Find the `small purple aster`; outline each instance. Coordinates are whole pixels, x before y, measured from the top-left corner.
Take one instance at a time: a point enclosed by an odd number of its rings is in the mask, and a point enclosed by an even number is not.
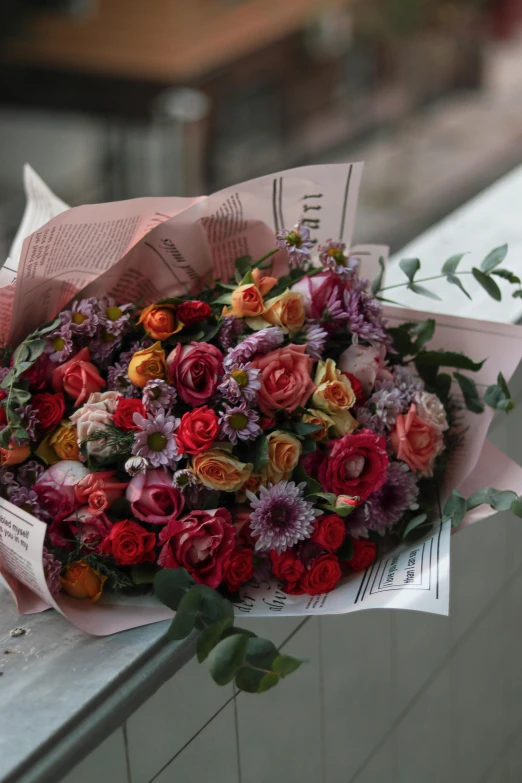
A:
[[[310,229],[304,226],[300,220],[291,230],[283,229],[276,232],[276,243],[279,248],[287,251],[291,267],[301,268],[309,261],[311,256],[310,249],[314,246],[314,242],[310,239]]]
[[[224,360],[224,367],[228,369],[237,364],[243,364],[248,362],[258,354],[265,354],[279,347],[284,341],[285,335],[283,331],[277,327],[271,326],[260,330],[248,336],[234,348],[229,351]]]
[[[250,519],[250,528],[253,536],[257,538],[256,545],[256,550],[275,550],[279,554],[312,535],[315,518],[323,512],[314,508],[313,503],[305,500],[302,494],[307,485],[303,482],[297,485],[291,481],[282,481],[277,484],[259,488],[259,497],[247,490],[247,495],[253,510]]]
[[[60,577],[62,566],[59,560],[57,560],[53,554],[49,552],[44,545],[42,552],[44,575],[46,580],[47,586],[52,595],[56,595],[61,589],[61,584]]]
[[[383,434],[387,430],[391,430],[395,423],[397,416],[402,412],[402,398],[400,390],[396,387],[394,381],[376,381],[374,392],[365,403],[364,407],[358,408],[356,415],[360,425],[371,429],[379,434]]]
[[[402,411],[403,413],[407,412],[416,393],[422,390],[423,386],[421,382],[416,381],[410,370],[403,366],[397,365],[393,371],[394,383],[400,394],[401,398]]]
[[[260,388],[261,384],[259,378],[261,371],[258,369],[252,368],[247,364],[235,364],[230,369],[225,372],[222,383],[218,386],[218,390],[224,398],[231,402],[238,402],[243,399],[250,403],[255,403],[257,396],[257,392]]]
[[[254,440],[262,434],[262,430],[258,423],[259,419],[259,414],[255,411],[247,407],[246,400],[239,405],[234,407],[225,404],[225,410],[219,414],[219,422],[221,425],[221,435],[229,439],[231,443],[236,444],[237,440]]]
[[[216,339],[225,353],[237,344],[237,339],[245,332],[245,324],[243,320],[231,315],[224,318]]]
[[[304,330],[300,333],[296,342],[302,344],[306,344],[306,351],[312,358],[321,359],[323,354],[326,342],[328,338],[328,332],[317,322],[310,319],[306,323]]]
[[[19,467],[17,471],[17,478],[21,485],[28,487],[32,487],[43,473],[45,469],[41,464],[34,460],[30,460]]]
[[[141,389],[133,385],[128,376],[128,363],[116,363],[109,367],[107,373],[108,389],[112,391],[116,391],[122,394],[122,396],[129,398],[137,397],[141,396]]]
[[[73,347],[72,335],[69,323],[63,323],[60,327],[49,335],[46,339],[45,353],[48,354],[51,361],[58,363],[64,363],[72,355],[74,346]]]
[[[35,491],[25,486],[20,486],[10,494],[9,500],[15,505],[32,514],[38,515],[40,505],[38,497]]]
[[[169,385],[162,379],[154,379],[147,382],[143,390],[143,396],[142,401],[148,413],[157,414],[163,409],[169,412],[177,400],[177,392],[175,388]]]
[[[99,323],[98,308],[98,300],[93,297],[80,300],[73,303],[70,313],[70,320],[69,324],[71,332],[75,335],[79,335],[85,337],[91,337],[95,335]]]
[[[29,404],[19,407],[15,410],[20,419],[20,426],[26,430],[31,440],[37,440],[36,431],[36,427],[39,423],[38,412]]]
[[[94,339],[89,342],[89,347],[92,360],[96,363],[105,367],[110,359],[113,353],[121,345],[121,340],[113,334],[103,331],[98,338]]]
[[[99,321],[105,332],[113,335],[119,337],[130,327],[130,319],[134,305],[130,303],[118,306],[115,304],[115,300],[111,296],[99,301]]]
[[[387,333],[385,322],[382,316],[382,307],[377,301],[363,290],[362,286],[368,281],[360,280],[358,285],[344,292],[344,305],[347,316],[347,328],[352,334],[352,340],[355,345],[360,339],[364,340],[374,346],[387,345],[391,343],[391,336]]]
[[[137,413],[133,415],[134,422],[140,429],[136,434],[131,454],[147,459],[153,468],[164,466],[171,467],[182,457],[177,452],[177,447],[174,433],[179,423],[179,419],[165,414],[165,412],[161,412],[155,415],[150,415],[146,418]]]
[[[195,486],[196,482],[196,477],[193,472],[189,469],[183,469],[175,471],[172,482],[173,486],[182,491],[190,487]]]
[[[350,280],[357,275],[360,263],[359,259],[348,256],[345,252],[346,248],[346,244],[342,242],[335,242],[329,238],[326,243],[318,246],[319,255],[319,259],[325,269],[329,269],[337,274],[346,280]]]
[[[404,463],[396,461],[389,464],[386,481],[382,488],[371,495],[365,503],[355,508],[345,521],[350,534],[355,537],[368,537],[368,531],[375,531],[382,535],[390,528],[399,522],[406,511],[419,508],[416,502],[419,489],[415,476]]]

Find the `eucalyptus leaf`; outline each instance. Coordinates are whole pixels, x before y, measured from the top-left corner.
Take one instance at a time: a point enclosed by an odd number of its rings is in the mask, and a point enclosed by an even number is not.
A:
[[[499,277],[506,280],[512,284],[521,284],[521,279],[517,275],[510,271],[506,269],[496,269],[490,273]]]
[[[501,301],[502,297],[501,291],[496,282],[482,271],[474,267],[472,271],[473,276],[486,292],[492,298],[496,301]]]
[[[451,284],[455,285],[471,300],[472,298],[468,292],[465,288],[460,278],[453,274],[448,274],[446,278],[447,282]]]
[[[522,518],[522,497],[517,497],[512,503],[510,507],[511,512],[517,516]]]
[[[413,282],[408,285],[409,290],[413,291],[415,293],[432,299],[438,301],[442,301],[440,296],[430,290],[424,286],[423,286]]]
[[[467,502],[463,495],[456,489],[453,489],[451,494],[445,504],[443,512],[445,516],[451,518],[452,527],[458,527],[461,523],[467,511]]]
[[[481,270],[484,272],[490,272],[504,260],[507,254],[509,245],[505,244],[501,246],[496,248],[489,253],[484,259],[481,264]]]
[[[415,344],[415,348],[418,350],[431,340],[434,334],[436,326],[436,322],[435,319],[426,319],[415,326],[412,332],[416,337]]]
[[[449,275],[453,275],[457,269],[458,266],[465,254],[456,254],[447,259],[443,265],[441,270],[442,274]]]
[[[379,261],[380,271],[377,277],[372,281],[371,287],[372,295],[375,296],[381,289],[385,271],[385,265],[383,257],[379,257]]]
[[[276,647],[270,640],[258,637],[253,637],[248,640],[246,659],[248,663],[259,668],[268,669],[272,669],[272,663],[279,653]]]
[[[195,583],[193,579],[184,568],[172,569],[161,569],[156,575],[154,579],[154,592],[158,599],[169,608],[176,610],[182,598]]]
[[[211,676],[218,685],[225,685],[232,681],[236,673],[243,665],[245,661],[249,641],[249,637],[241,633],[238,633],[221,640],[210,652],[207,659],[209,664]]]
[[[282,677],[285,677],[297,670],[302,665],[303,661],[290,655],[282,654],[274,658],[272,665],[274,671]]]
[[[420,268],[421,264],[419,259],[415,258],[406,258],[400,260],[399,265],[400,269],[402,270],[409,280],[411,284],[412,283],[416,274]]]
[[[198,638],[197,645],[197,654],[198,662],[201,663],[207,658],[211,651],[219,641],[224,631],[231,626],[233,622],[233,618],[223,618],[210,625],[201,632]]]
[[[467,508],[470,510],[484,504],[489,505],[495,510],[500,511],[505,511],[509,509],[517,497],[516,493],[509,491],[503,491],[490,487],[484,487],[472,494],[467,501]]]
[[[422,513],[417,515],[416,515],[411,519],[409,520],[404,529],[401,533],[401,537],[405,538],[415,529],[422,525],[427,519],[427,513]]]
[[[202,601],[202,596],[193,586],[180,600],[176,613],[167,634],[168,638],[174,640],[180,640],[185,638],[191,633],[194,628],[196,620]]]

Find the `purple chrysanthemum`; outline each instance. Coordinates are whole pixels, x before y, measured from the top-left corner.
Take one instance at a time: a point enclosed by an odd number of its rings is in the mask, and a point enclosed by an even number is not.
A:
[[[243,364],[249,362],[256,354],[265,354],[277,348],[283,343],[285,335],[283,331],[277,327],[271,326],[263,329],[248,336],[234,348],[229,351],[224,360],[224,366],[227,370],[237,364]]]
[[[258,423],[259,419],[259,414],[254,410],[247,407],[246,400],[234,408],[226,404],[224,405],[225,410],[220,413],[219,420],[221,427],[221,434],[224,438],[228,438],[234,445],[238,440],[254,440],[262,434],[262,430]]]
[[[226,371],[218,390],[224,398],[231,402],[236,403],[243,399],[250,403],[255,402],[260,385],[259,375],[262,372],[258,369],[252,368],[247,364],[236,364]]]
[[[416,380],[412,374],[407,368],[397,364],[393,371],[394,383],[400,394],[402,411],[404,414],[408,410],[415,394],[423,389],[422,383]]]
[[[276,232],[276,243],[279,248],[287,251],[290,265],[297,268],[303,267],[309,261],[311,256],[310,249],[314,246],[314,242],[310,239],[310,228],[303,226],[301,221],[300,221],[290,230],[284,228]]]
[[[154,414],[158,413],[163,409],[170,411],[177,399],[177,393],[175,387],[168,385],[163,379],[154,379],[148,381],[144,387],[142,400],[147,412]]]
[[[136,434],[131,454],[146,458],[152,467],[159,467],[163,466],[172,467],[181,457],[177,452],[177,447],[174,433],[180,421],[173,416],[167,416],[164,411],[154,415],[150,415],[146,418],[137,413],[133,415],[134,422],[140,429]]]
[[[283,481],[269,487],[261,487],[259,491],[259,498],[250,491],[246,492],[253,510],[250,519],[250,526],[253,536],[257,538],[256,549],[263,550],[270,550],[275,549],[279,553],[310,537],[313,531],[313,526],[316,516],[320,515],[322,511],[315,509],[312,503],[304,499],[303,492],[307,485],[303,482],[297,485],[291,481]]]
[[[100,324],[106,333],[119,337],[129,328],[130,322],[130,318],[134,305],[130,303],[118,306],[115,303],[115,299],[108,296],[105,300],[100,300],[99,305],[100,312],[99,317]]]
[[[378,434],[382,434],[387,430],[391,430],[395,424],[395,420],[402,410],[402,401],[401,392],[396,387],[393,381],[376,381],[375,390],[363,407],[358,408],[356,416],[361,426],[369,428]]]
[[[44,573],[48,589],[52,595],[56,595],[61,589],[61,585],[60,576],[62,567],[60,561],[55,558],[53,554],[49,552],[44,545],[42,552]]]
[[[20,419],[20,426],[26,430],[31,440],[36,440],[36,427],[39,423],[38,412],[29,404],[16,408],[16,412]]]
[[[328,338],[328,332],[318,323],[310,319],[306,323],[304,330],[299,335],[296,341],[301,344],[306,344],[306,351],[312,358],[321,359],[323,354],[326,342]]]
[[[19,467],[17,471],[17,478],[21,485],[29,487],[32,487],[43,473],[45,469],[41,464],[34,460],[30,460]]]
[[[224,318],[220,329],[217,336],[218,341],[224,352],[226,352],[236,345],[238,337],[239,337],[245,332],[245,324],[243,320],[232,315]]]
[[[346,248],[346,244],[342,242],[335,242],[329,238],[324,245],[320,244],[318,247],[319,253],[319,259],[325,269],[329,269],[345,279],[349,280],[357,275],[360,262],[357,258],[349,257],[345,252]]]
[[[10,494],[9,500],[15,505],[32,514],[38,515],[40,505],[38,497],[35,491],[25,486],[20,486]]]
[[[418,493],[418,486],[415,476],[404,463],[395,461],[389,464],[386,481],[382,488],[371,495],[367,502],[355,508],[353,512],[346,518],[346,523],[351,535],[355,537],[368,537],[368,531],[375,531],[382,535],[399,521],[407,510],[414,510],[418,508],[416,501]]]
[[[361,339],[375,346],[387,345],[391,342],[391,338],[387,331],[382,315],[382,307],[377,301],[363,290],[363,283],[365,286],[367,281],[360,280],[358,285],[344,292],[344,308],[347,315],[347,327],[352,334],[353,343],[357,343]]]
[[[93,297],[80,300],[73,303],[70,313],[69,327],[73,335],[79,335],[85,337],[91,337],[95,335],[99,323],[98,308],[98,300]]]
[[[108,389],[112,391],[116,391],[122,394],[122,396],[129,398],[137,397],[141,396],[141,389],[133,385],[128,376],[128,363],[116,363],[109,367],[107,373]]]

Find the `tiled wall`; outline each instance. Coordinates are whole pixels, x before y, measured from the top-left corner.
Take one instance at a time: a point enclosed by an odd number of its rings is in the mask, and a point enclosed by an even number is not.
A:
[[[92,783],[93,779],[124,783],[305,783],[518,783],[522,778],[522,521],[505,512],[460,532],[452,541],[451,617],[445,618],[412,612],[366,611],[347,616],[291,620],[249,621],[249,626],[261,634],[266,633],[289,652],[309,658],[310,662],[277,688],[260,696],[233,693],[232,687],[220,689],[211,682],[204,668],[192,661],[154,695],[125,724],[66,778],[64,783]],[[522,409],[496,420],[491,438],[500,447],[522,462]]]

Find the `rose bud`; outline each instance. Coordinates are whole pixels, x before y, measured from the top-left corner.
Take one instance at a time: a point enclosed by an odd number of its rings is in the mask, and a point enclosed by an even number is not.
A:
[[[176,307],[172,304],[164,303],[166,304],[154,304],[144,308],[141,313],[138,324],[142,324],[146,333],[154,340],[165,340],[182,329],[183,324],[178,323],[176,316]]]
[[[30,457],[31,450],[29,446],[10,446],[6,449],[4,448],[0,448],[0,467],[13,466],[21,463]]]
[[[73,563],[65,568],[64,576],[61,579],[62,588],[70,595],[75,598],[88,598],[93,602],[97,601],[102,595],[103,587],[107,577],[101,575],[82,560]]]
[[[187,301],[180,304],[177,309],[177,318],[184,326],[189,327],[193,326],[208,318],[212,315],[212,310],[209,304],[198,300],[194,300],[192,301]]]

